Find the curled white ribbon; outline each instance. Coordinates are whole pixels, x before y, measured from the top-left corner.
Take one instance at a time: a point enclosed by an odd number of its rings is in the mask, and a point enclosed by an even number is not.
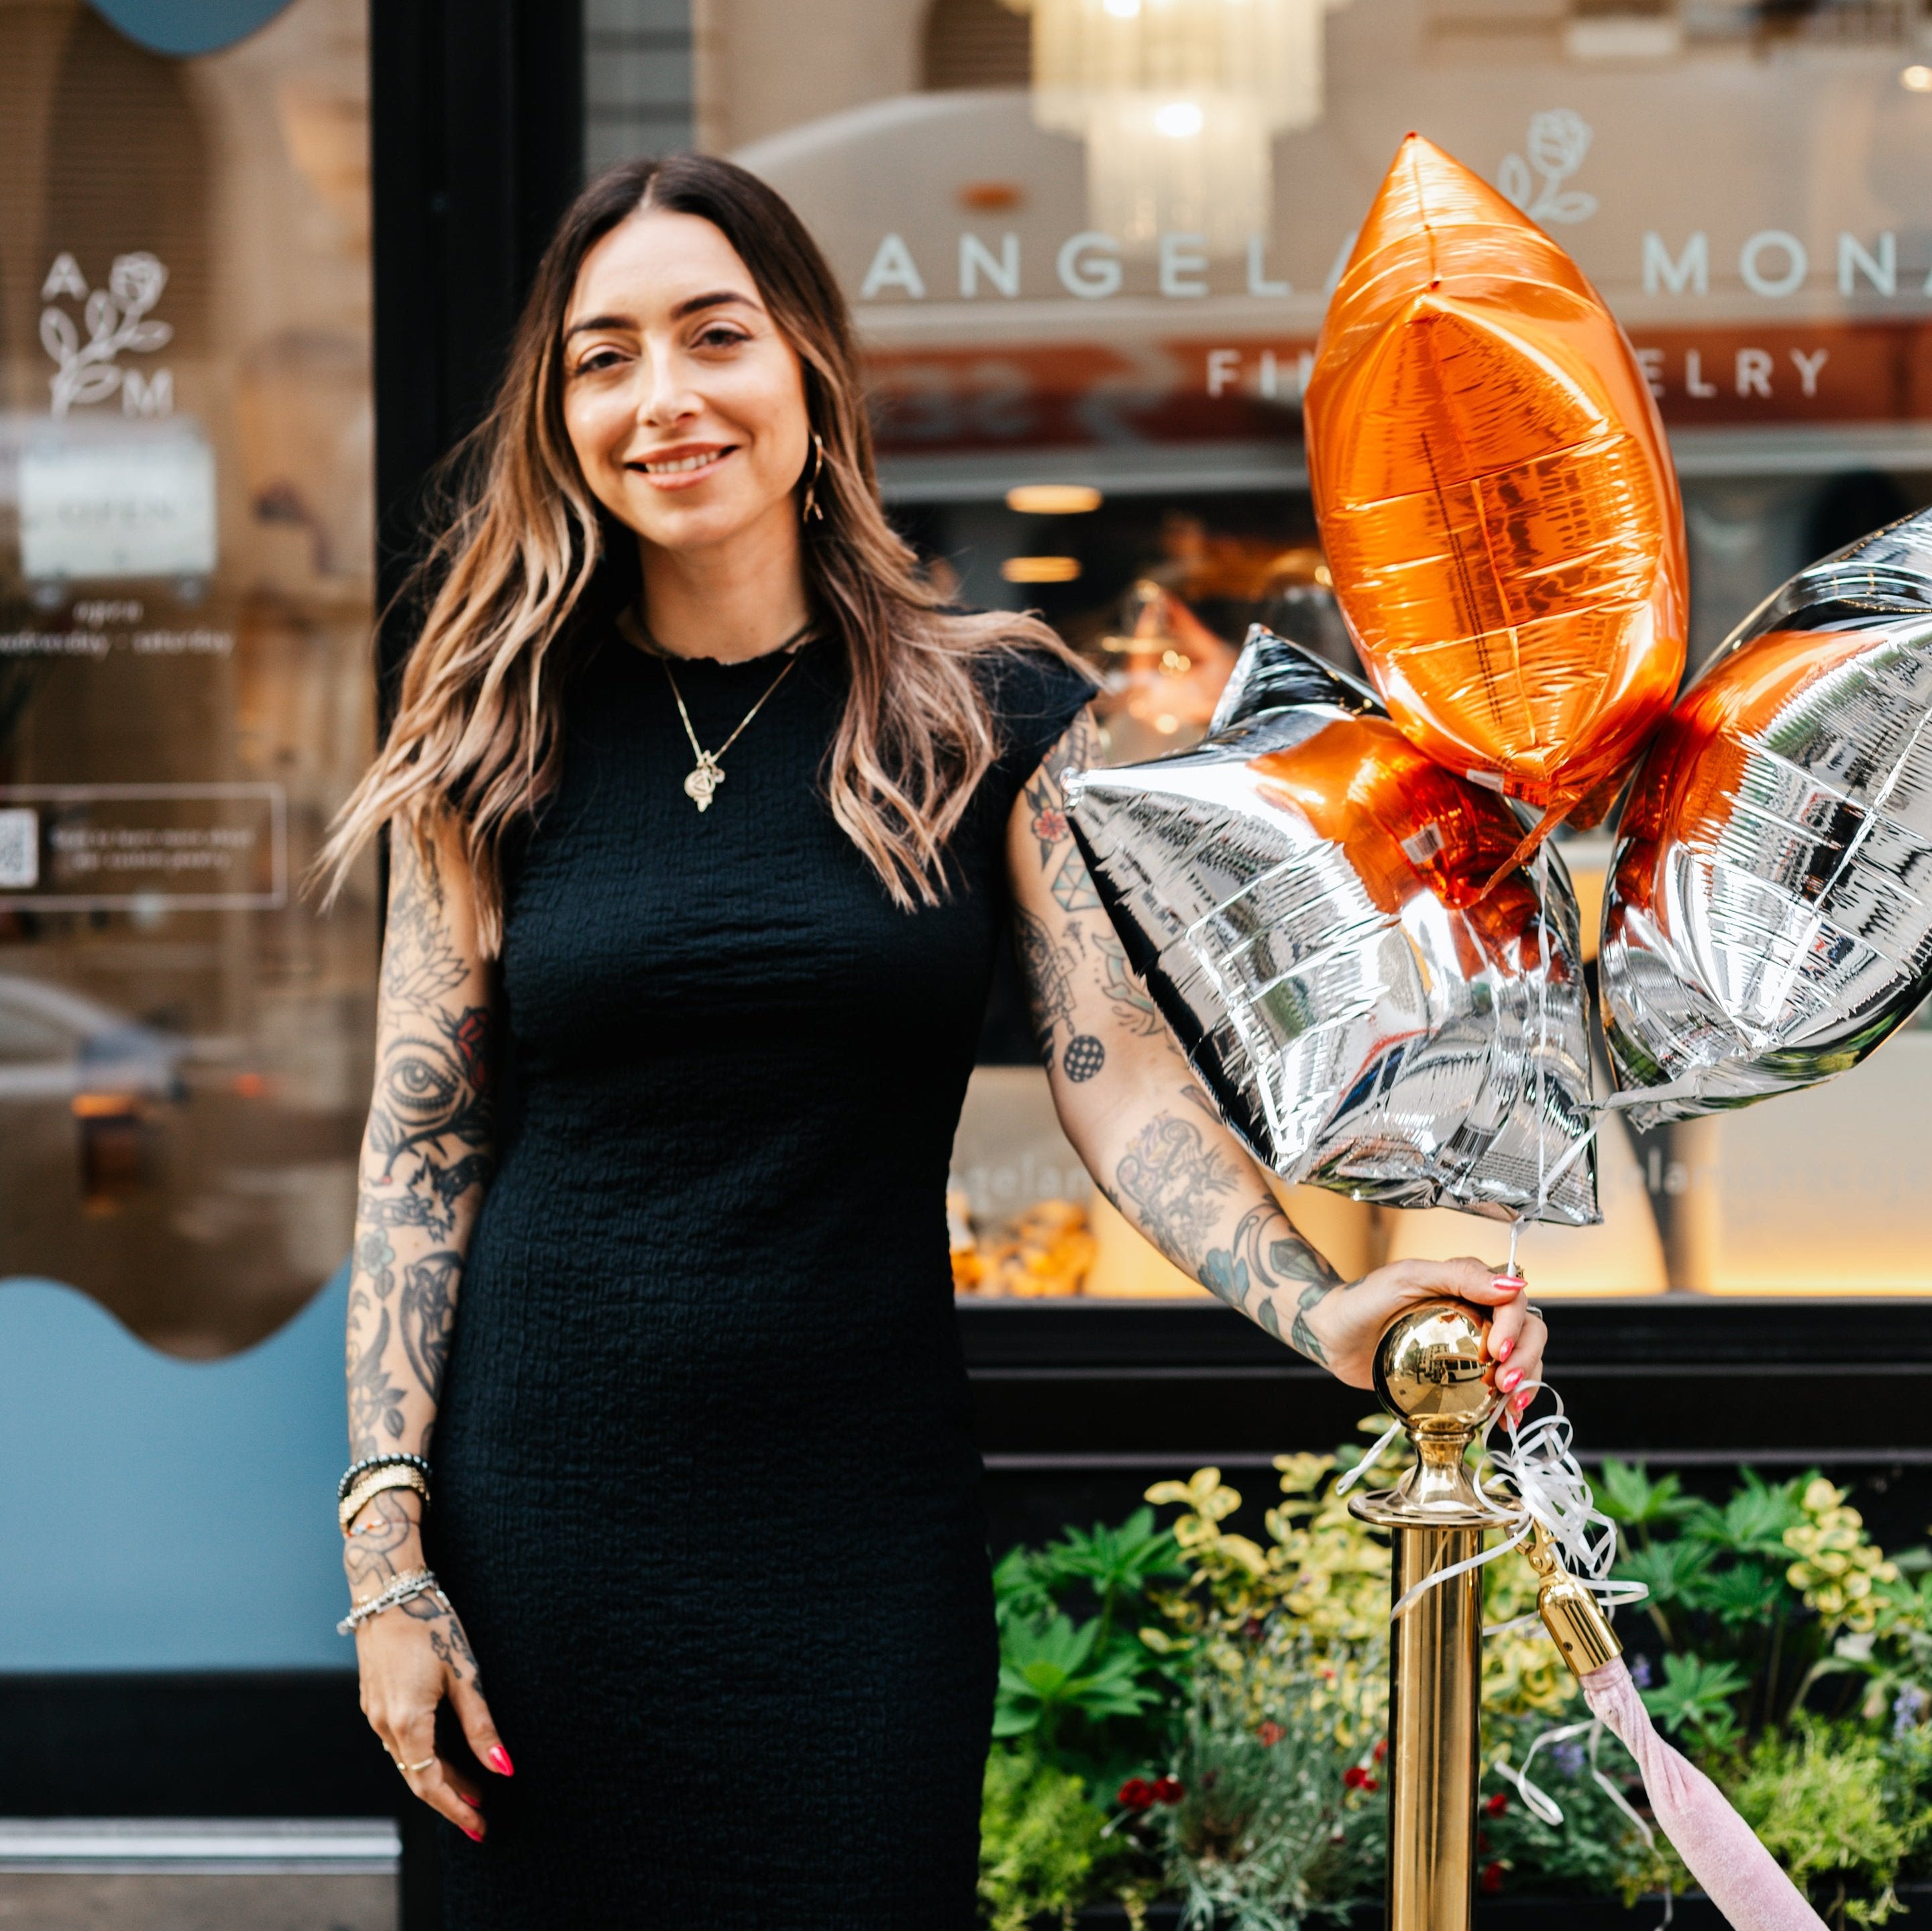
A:
[[[1483,1444],[1491,1466],[1476,1483],[1483,1499],[1495,1510],[1497,1525],[1510,1531],[1504,1540],[1476,1555],[1433,1572],[1416,1584],[1391,1607],[1391,1621],[1404,1614],[1428,1590],[1496,1559],[1528,1540],[1539,1525],[1556,1546],[1566,1570],[1595,1597],[1606,1611],[1646,1598],[1648,1587],[1640,1582],[1609,1579],[1618,1553],[1616,1526],[1594,1504],[1593,1492],[1572,1450],[1572,1427],[1558,1395],[1540,1381],[1524,1384],[1549,1393],[1557,1410],[1523,1426],[1508,1420],[1508,1446],[1491,1446],[1495,1418],[1485,1431]],[[1335,1486],[1337,1496],[1356,1486],[1402,1431],[1398,1423],[1388,1429]],[[1485,1630],[1491,1636],[1536,1623],[1533,1616]]]

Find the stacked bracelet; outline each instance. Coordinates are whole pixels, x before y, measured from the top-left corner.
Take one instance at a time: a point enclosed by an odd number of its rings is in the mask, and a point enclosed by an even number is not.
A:
[[[355,1518],[378,1495],[394,1489],[411,1489],[419,1495],[426,1508],[430,1501],[429,1485],[423,1474],[413,1466],[393,1463],[374,1469],[358,1478],[342,1497],[338,1505],[339,1525],[344,1537],[348,1535]]]
[[[399,1453],[380,1454],[365,1457],[352,1464],[339,1480],[338,1493],[338,1504],[344,1501],[360,1477],[377,1470],[392,1467],[409,1467],[419,1473],[427,1483],[432,1474],[430,1463],[421,1456]]]
[[[406,1573],[391,1583],[377,1595],[352,1607],[350,1614],[337,1624],[338,1635],[352,1636],[362,1624],[388,1609],[424,1594],[442,1594],[434,1573],[426,1567]]]

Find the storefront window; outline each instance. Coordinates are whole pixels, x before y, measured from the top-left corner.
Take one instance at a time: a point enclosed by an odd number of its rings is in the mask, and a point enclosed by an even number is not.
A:
[[[371,746],[371,412],[365,10],[357,0],[297,0],[194,10],[120,0],[47,0],[0,9],[0,137],[7,151],[0,241],[6,395],[0,434],[0,1275],[50,1276],[92,1294],[146,1340],[178,1354],[220,1355],[260,1339],[298,1309],[343,1258],[352,1213],[354,1149],[366,1093],[375,946],[372,868],[326,921],[299,896],[304,868]]]
[[[1932,497],[1932,247],[1917,192],[1932,163],[1932,31],[1917,7],[1862,0],[712,0],[697,10],[691,106],[698,142],[750,165],[793,199],[826,247],[856,308],[870,355],[885,487],[903,526],[970,601],[1040,608],[1106,673],[1108,755],[1137,759],[1198,734],[1248,622],[1267,620],[1346,663],[1351,649],[1328,591],[1300,442],[1300,398],[1328,295],[1396,142],[1418,128],[1497,185],[1572,250],[1625,324],[1659,397],[1684,481],[1693,565],[1693,664],[1796,568]],[[1932,1252],[1917,1236],[1932,1190],[1907,1114],[1932,1069],[1932,1033],[1916,1028],[1838,1082],[1741,1113],[1638,1137],[1613,1123],[1603,1138],[1601,1229],[1529,1231],[1522,1255],[1545,1291],[1932,1291]],[[975,1292],[1170,1294],[1186,1286],[1093,1198],[1031,1067],[985,1066],[976,1081],[956,1159],[954,1231],[961,1286]],[[1458,1215],[1387,1213],[1298,1192],[1293,1207],[1347,1267],[1386,1255],[1500,1249],[1498,1231]],[[1586,835],[1566,844],[1590,926],[1600,898],[1608,841]]]

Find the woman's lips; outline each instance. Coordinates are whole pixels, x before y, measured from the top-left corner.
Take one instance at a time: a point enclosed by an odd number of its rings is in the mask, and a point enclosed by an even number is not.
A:
[[[676,451],[632,463],[626,466],[639,475],[654,489],[669,492],[688,488],[704,481],[716,473],[722,462],[735,452],[734,445],[700,449]]]

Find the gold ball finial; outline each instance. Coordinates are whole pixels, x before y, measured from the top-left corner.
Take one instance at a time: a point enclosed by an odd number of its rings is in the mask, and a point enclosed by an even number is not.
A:
[[[1465,1303],[1444,1300],[1416,1308],[1392,1324],[1378,1345],[1373,1366],[1374,1388],[1388,1408],[1417,1433],[1449,1432],[1471,1435],[1480,1428],[1498,1398],[1486,1378],[1484,1348],[1486,1325]]]

